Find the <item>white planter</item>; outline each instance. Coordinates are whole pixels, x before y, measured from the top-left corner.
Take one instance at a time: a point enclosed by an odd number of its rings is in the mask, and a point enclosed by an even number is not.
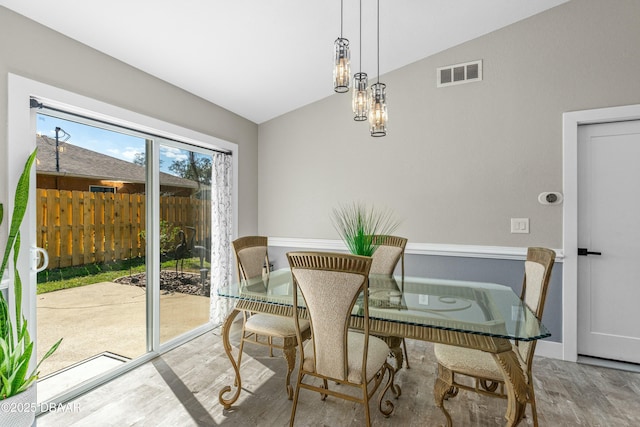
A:
[[[25,427],[29,427],[33,425],[35,419],[36,409],[36,386],[34,382],[26,391],[6,399],[0,400],[0,426]]]

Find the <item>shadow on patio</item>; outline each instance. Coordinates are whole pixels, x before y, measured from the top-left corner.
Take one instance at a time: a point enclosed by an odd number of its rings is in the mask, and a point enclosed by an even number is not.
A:
[[[61,336],[64,340],[57,351],[41,365],[38,392],[39,401],[43,401],[69,387],[144,354],[146,350],[146,296],[144,287],[132,286],[109,282],[103,282],[90,285],[62,290],[38,295],[37,306],[37,318],[38,360]],[[207,322],[209,318],[209,298],[176,292],[172,293],[160,291],[160,342],[164,343]]]

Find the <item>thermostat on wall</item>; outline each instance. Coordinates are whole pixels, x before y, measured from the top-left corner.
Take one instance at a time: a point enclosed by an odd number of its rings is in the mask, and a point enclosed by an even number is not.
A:
[[[558,192],[543,192],[538,196],[538,200],[541,204],[548,205],[554,205],[562,203],[563,199],[562,193]]]

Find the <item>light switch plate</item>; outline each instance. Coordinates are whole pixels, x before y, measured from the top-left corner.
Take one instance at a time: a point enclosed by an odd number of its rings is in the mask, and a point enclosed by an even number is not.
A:
[[[529,218],[511,218],[511,233],[521,233],[528,234],[529,232]]]

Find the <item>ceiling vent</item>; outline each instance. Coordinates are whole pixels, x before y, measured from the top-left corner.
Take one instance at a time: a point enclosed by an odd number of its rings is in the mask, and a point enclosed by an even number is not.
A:
[[[463,63],[437,68],[437,87],[444,87],[448,86],[474,82],[482,80],[482,60],[478,60],[470,62]]]

